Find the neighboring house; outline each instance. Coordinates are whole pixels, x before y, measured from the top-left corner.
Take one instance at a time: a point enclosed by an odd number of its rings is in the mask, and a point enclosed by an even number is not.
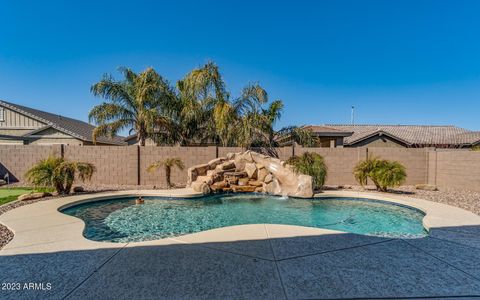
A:
[[[310,129],[322,140],[336,140],[330,143],[330,147],[397,147],[418,148],[425,147],[448,148],[471,148],[480,145],[480,132],[465,129],[449,125],[445,126],[417,125],[357,125],[335,124],[326,124],[322,126],[317,126],[311,125],[305,127]],[[328,147],[328,143],[324,142],[319,146]],[[342,137],[341,133],[345,134]]]
[[[85,122],[78,120],[46,112],[15,104],[0,100],[0,144],[39,144],[46,145],[57,144],[80,145],[93,145],[92,134],[95,127]],[[114,138],[101,137],[97,139],[97,145],[126,145],[122,137],[115,136]]]
[[[137,136],[137,134],[132,134],[124,138],[124,142],[128,144],[126,145],[140,145],[140,141],[138,141]],[[156,143],[151,138],[147,138],[145,141],[145,146],[156,146]]]
[[[353,133],[352,131],[337,129],[328,126],[314,125],[309,125],[304,128],[311,130],[315,134],[318,139],[318,147],[327,147],[332,148],[339,147],[343,147],[345,139],[351,136]]]

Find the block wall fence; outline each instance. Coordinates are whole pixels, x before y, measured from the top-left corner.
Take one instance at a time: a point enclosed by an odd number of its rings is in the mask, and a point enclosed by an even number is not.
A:
[[[150,173],[145,170],[153,162],[170,157],[179,157],[185,164],[186,168],[199,164],[205,163],[212,159],[224,156],[230,152],[239,152],[245,149],[238,147],[166,147],[114,146],[80,146],[58,145],[41,146],[27,145],[0,145],[0,177],[8,172],[12,181],[25,181],[24,173],[38,161],[52,155],[62,156],[68,159],[93,163],[98,168],[91,182],[102,184],[133,185],[152,185],[165,186],[163,169]],[[480,191],[480,151],[444,150],[437,150],[430,148],[415,149],[406,148],[306,148],[298,146],[275,148],[280,159],[286,160],[293,155],[300,155],[306,152],[314,152],[324,156],[328,169],[327,185],[350,185],[357,184],[351,172],[355,165],[360,161],[374,156],[401,162],[407,169],[407,178],[406,185],[422,184],[426,183],[436,185],[441,189],[464,189],[476,191]],[[172,173],[172,181],[177,184],[186,184],[186,169],[182,171],[174,169]]]

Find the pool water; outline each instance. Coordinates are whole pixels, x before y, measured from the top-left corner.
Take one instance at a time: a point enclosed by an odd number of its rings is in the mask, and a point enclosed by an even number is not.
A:
[[[87,224],[84,233],[85,238],[97,241],[126,242],[151,240],[182,235],[217,228],[235,225],[267,223],[272,224],[284,224],[323,228],[361,234],[386,237],[415,238],[427,235],[422,223],[424,214],[418,210],[380,201],[352,198],[323,198],[301,199],[252,194],[236,194],[232,195],[219,195],[190,199],[178,199],[154,197],[145,197],[145,204],[135,205],[135,198],[125,198],[106,200],[82,204],[65,209],[63,213],[80,218]]]

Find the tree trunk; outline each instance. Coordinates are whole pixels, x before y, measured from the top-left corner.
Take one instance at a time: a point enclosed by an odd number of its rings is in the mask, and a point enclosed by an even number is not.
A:
[[[165,173],[167,186],[169,189],[172,188],[171,180],[170,176],[171,178],[171,168],[168,166],[166,166],[165,169]]]
[[[56,182],[55,184],[55,188],[58,194],[64,194],[64,190],[65,190],[63,186],[63,183],[59,182]]]

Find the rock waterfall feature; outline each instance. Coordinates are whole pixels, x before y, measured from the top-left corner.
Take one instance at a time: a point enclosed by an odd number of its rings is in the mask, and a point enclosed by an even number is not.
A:
[[[250,151],[236,153],[229,153],[226,157],[222,157],[212,160],[208,163],[194,166],[188,169],[188,184],[193,190],[206,194],[214,192],[259,192],[277,195],[305,198],[309,198],[313,196],[312,177],[307,175],[297,174],[285,162],[278,159]]]

